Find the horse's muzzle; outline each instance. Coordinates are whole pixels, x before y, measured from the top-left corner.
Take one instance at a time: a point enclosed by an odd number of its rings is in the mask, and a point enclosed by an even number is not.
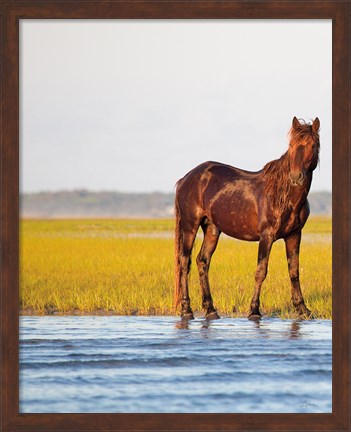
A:
[[[291,182],[293,186],[301,186],[303,183],[305,179],[305,174],[301,171],[296,171],[292,172],[289,172],[289,177]]]

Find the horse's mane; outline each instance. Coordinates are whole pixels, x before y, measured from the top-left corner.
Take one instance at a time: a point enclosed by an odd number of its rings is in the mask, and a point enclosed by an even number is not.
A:
[[[300,119],[299,121],[300,125],[296,128],[292,127],[289,132],[289,137],[290,141],[293,146],[297,143],[298,143],[302,140],[307,136],[310,135],[318,142],[319,135],[318,131],[314,131],[311,125],[305,122],[304,120]]]
[[[285,152],[279,159],[268,162],[264,167],[262,171],[264,180],[264,194],[269,197],[273,208],[283,212],[287,208],[289,200],[289,195],[291,187],[291,183],[289,177],[289,163],[288,152]]]
[[[291,183],[289,177],[289,162],[288,151],[278,159],[267,163],[262,170],[264,181],[264,192],[270,199],[273,208],[279,210],[281,214],[287,208],[289,201],[289,196],[291,188]],[[319,149],[319,136],[318,131],[314,131],[311,125],[300,119],[298,127],[292,127],[289,132],[289,141],[292,146],[296,145],[306,138],[308,135],[313,137],[318,145],[318,151]],[[319,160],[319,151],[318,153],[318,162]]]
[[[320,147],[319,140],[319,131],[315,130],[313,130],[312,125],[308,124],[304,120],[300,119],[299,122],[300,124],[298,128],[296,128],[292,127],[289,132],[289,134],[288,134],[291,145],[294,146],[301,142],[306,136],[312,136],[317,144],[318,146],[318,165],[319,163],[319,151]]]

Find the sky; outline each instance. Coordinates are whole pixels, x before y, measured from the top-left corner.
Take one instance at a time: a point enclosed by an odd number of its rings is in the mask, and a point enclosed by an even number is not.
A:
[[[22,192],[30,192],[84,189],[96,191],[153,192],[172,192],[176,182],[195,166],[207,160],[213,160],[256,172],[269,161],[280,157],[288,148],[288,133],[294,116],[310,121],[318,116],[321,123],[320,139],[321,143],[320,165],[315,171],[311,191],[332,191],[332,20],[61,20],[20,20],[20,183]]]

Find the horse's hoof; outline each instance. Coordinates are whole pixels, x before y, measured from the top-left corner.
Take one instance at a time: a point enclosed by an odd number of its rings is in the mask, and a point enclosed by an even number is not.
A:
[[[248,314],[248,319],[253,320],[257,320],[261,319],[261,314],[258,309],[251,311],[249,315]]]
[[[181,314],[181,319],[185,321],[194,320],[194,316],[192,312],[189,312]]]
[[[304,320],[308,320],[313,319],[315,318],[310,310],[302,303],[303,304],[300,304],[294,305],[296,310],[298,314],[298,319]]]
[[[220,317],[216,311],[213,311],[205,315],[206,320],[215,320],[220,319]]]
[[[315,319],[314,315],[313,314],[310,310],[306,309],[307,310],[299,311],[299,319],[304,320],[310,320]]]
[[[258,321],[263,317],[260,315],[256,315],[252,314],[254,315],[250,315],[249,314],[248,319],[254,321]]]

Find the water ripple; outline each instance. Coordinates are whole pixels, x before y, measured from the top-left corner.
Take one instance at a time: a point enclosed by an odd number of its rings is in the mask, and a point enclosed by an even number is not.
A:
[[[209,323],[201,318],[185,325],[173,317],[52,317],[21,317],[20,328],[20,412],[27,412],[206,412],[231,413],[238,412],[331,412],[331,381],[332,367],[331,344],[331,322],[324,320],[302,322],[276,319],[264,319],[257,323],[244,319],[226,318]]]

